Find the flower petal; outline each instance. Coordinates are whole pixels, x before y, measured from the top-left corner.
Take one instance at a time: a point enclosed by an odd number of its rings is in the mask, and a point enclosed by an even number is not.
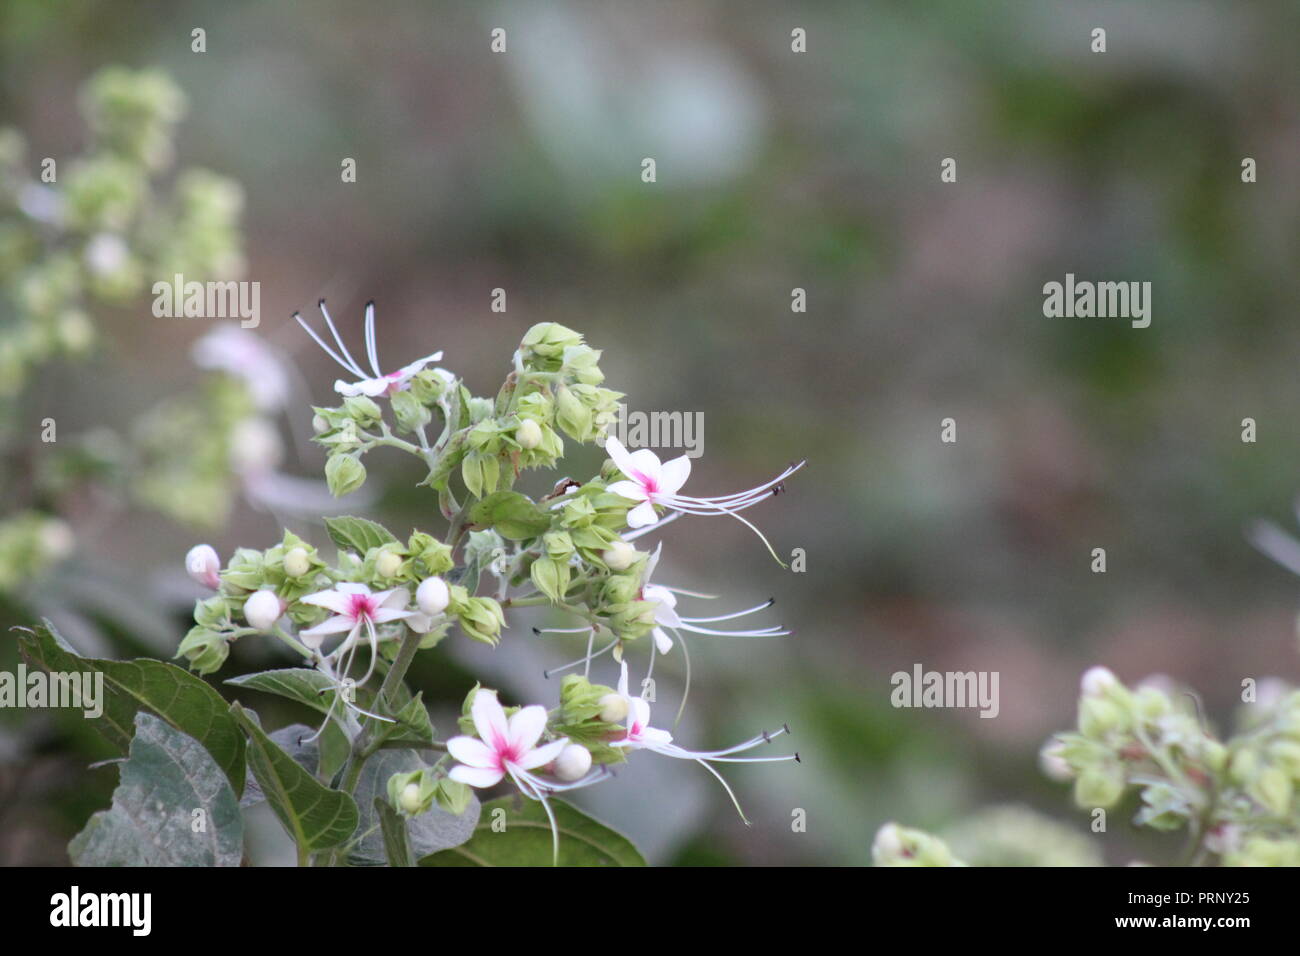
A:
[[[531,750],[516,762],[517,766],[525,770],[529,770],[544,766],[554,761],[569,743],[568,739],[561,739]]]
[[[484,768],[475,768],[460,764],[453,766],[448,775],[451,779],[476,788],[485,788],[493,786],[500,782],[504,776],[504,772],[500,770]]]
[[[648,499],[648,494],[640,483],[630,480],[620,480],[609,485],[607,489],[610,492],[633,501],[644,501]]]
[[[624,474],[631,477],[631,473],[635,468],[624,445],[615,436],[607,436],[604,449],[607,454]]]
[[[486,744],[476,738],[465,735],[460,735],[447,740],[447,751],[459,762],[471,767],[497,769],[497,759],[495,751]]]
[[[535,746],[546,726],[547,712],[545,708],[539,705],[531,705],[522,709],[509,718],[509,741],[516,753],[524,753]]]
[[[639,738],[641,745],[652,748],[671,744],[673,738],[670,732],[658,728],[646,727],[640,733]]]
[[[472,720],[481,739],[489,746],[498,752],[505,749],[508,743],[508,723],[503,709],[499,702],[495,691],[480,688],[476,693],[471,708]]]
[[[319,625],[299,631],[300,636],[309,637],[319,637],[351,630],[355,624],[351,618],[344,615],[335,615],[327,619]]]
[[[386,623],[395,620],[408,618],[412,616],[415,612],[408,610],[399,610],[391,608],[380,608],[373,613],[372,617],[373,623]]]
[[[656,645],[657,650],[661,654],[667,654],[671,649],[673,645],[672,639],[662,628],[656,627],[652,632]]]
[[[688,456],[684,455],[663,464],[659,480],[659,493],[667,495],[676,494],[689,477],[691,470],[691,462]]]
[[[636,528],[646,526],[654,523],[659,519],[653,503],[647,500],[638,505],[628,512],[627,519],[629,528]]]
[[[351,598],[340,590],[327,590],[304,596],[300,598],[301,602],[326,608],[336,614],[351,618],[352,603]]]

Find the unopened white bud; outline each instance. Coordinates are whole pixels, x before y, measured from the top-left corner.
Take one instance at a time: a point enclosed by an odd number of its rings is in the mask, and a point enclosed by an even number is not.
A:
[[[611,544],[609,548],[602,552],[602,559],[609,568],[614,571],[622,571],[631,566],[640,554],[635,547],[626,541],[618,540]]]
[[[399,801],[401,809],[408,814],[414,815],[420,808],[422,802],[420,798],[420,786],[413,782],[407,784],[402,790],[399,797]]]
[[[392,578],[399,572],[403,558],[394,551],[384,551],[377,557],[375,567],[377,573],[383,578]]]
[[[316,413],[311,420],[311,427],[314,434],[319,435],[329,430],[329,422],[322,416]]]
[[[577,781],[586,775],[592,766],[592,757],[590,751],[578,744],[571,743],[562,750],[554,763],[554,775],[562,781],[569,782]]]
[[[1053,780],[1061,782],[1073,779],[1074,773],[1064,756],[1064,745],[1058,740],[1052,738],[1039,752],[1039,766],[1046,776]]]
[[[418,586],[416,594],[417,604],[424,613],[433,616],[441,613],[449,606],[450,596],[449,588],[446,583],[441,577],[434,576],[426,579]]]
[[[599,702],[601,709],[599,716],[602,721],[608,723],[617,723],[623,721],[628,716],[628,700],[620,694],[607,694],[602,697]]]
[[[305,549],[301,547],[295,547],[285,554],[283,562],[284,572],[291,577],[299,577],[307,573],[310,568],[310,563],[308,555]]]
[[[260,631],[265,631],[270,629],[283,613],[283,609],[279,598],[275,592],[269,589],[262,589],[252,594],[245,602],[243,610],[244,616],[250,626]]]
[[[521,421],[514,434],[515,439],[522,448],[531,450],[537,448],[541,443],[543,436],[541,428],[535,420],[526,418]]]
[[[186,570],[190,577],[198,583],[213,589],[219,588],[220,584],[219,572],[221,564],[219,556],[213,547],[207,544],[199,544],[190,549],[185,558],[185,564]]]
[[[873,856],[887,859],[899,857],[904,854],[905,849],[901,836],[900,828],[896,823],[890,822],[881,826],[877,832],[873,841]]]
[[[1101,696],[1114,687],[1118,685],[1118,679],[1112,671],[1102,666],[1094,666],[1086,671],[1081,680],[1081,689],[1086,696],[1097,697]]]

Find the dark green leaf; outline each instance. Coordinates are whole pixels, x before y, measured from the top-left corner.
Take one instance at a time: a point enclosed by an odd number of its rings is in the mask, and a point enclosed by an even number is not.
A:
[[[539,802],[518,797],[505,797],[483,804],[480,820],[471,839],[462,845],[421,858],[419,866],[552,866],[553,850],[551,826],[544,809]],[[645,866],[645,859],[628,839],[571,805],[552,798],[549,802],[559,831],[559,866]]]
[[[237,800],[222,770],[200,743],[162,720],[142,711],[135,715],[135,732],[127,759],[120,764],[120,782],[113,795],[112,808],[95,813],[69,846],[70,859],[77,866],[239,866],[243,848],[243,825]]]
[[[387,857],[390,867],[412,867],[416,865],[407,830],[405,818],[400,814],[382,797],[374,797],[373,806],[380,823]]]
[[[499,491],[485,497],[471,508],[469,518],[474,525],[493,528],[506,539],[519,540],[536,537],[547,531],[551,523],[550,515],[525,495],[511,491]]]
[[[359,817],[357,805],[348,794],[325,787],[277,745],[249,716],[239,703],[233,703],[230,712],[249,736],[249,761],[258,782],[273,809],[299,847],[307,852],[338,846],[350,838],[355,831]]]
[[[354,551],[363,557],[370,548],[398,542],[396,538],[381,525],[367,519],[351,516],[340,516],[324,518],[330,538],[341,548]]]
[[[50,672],[104,674],[104,698],[97,726],[122,753],[128,752],[134,733],[134,717],[143,706],[203,745],[225,773],[237,797],[242,792],[245,778],[244,737],[229,714],[227,703],[211,685],[173,664],[153,660],[117,661],[83,658],[56,633],[47,621],[34,630],[21,630],[18,640],[20,651],[28,663]]]

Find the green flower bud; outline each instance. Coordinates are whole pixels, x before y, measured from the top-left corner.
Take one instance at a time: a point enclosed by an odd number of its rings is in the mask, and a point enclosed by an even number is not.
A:
[[[1129,724],[1124,712],[1116,705],[1106,698],[1086,695],[1079,701],[1078,725],[1080,730],[1085,736],[1096,739],[1100,738],[1113,731],[1123,731]]]
[[[593,419],[591,410],[579,400],[573,389],[561,385],[556,392],[556,422],[560,429],[577,441],[587,441],[594,438]]]
[[[473,795],[472,789],[466,785],[448,778],[444,778],[439,781],[436,793],[436,799],[440,807],[447,812],[457,816],[464,814],[468,808]]]
[[[634,601],[615,612],[610,618],[611,629],[622,639],[636,639],[650,632],[656,626],[656,604],[644,601]]]
[[[284,556],[283,565],[285,574],[291,577],[300,577],[307,574],[311,567],[311,561],[305,548],[296,547],[289,550]]]
[[[571,579],[571,571],[567,560],[558,560],[550,558],[539,558],[530,566],[530,577],[534,586],[556,604],[562,604]]]
[[[334,497],[341,497],[359,489],[366,481],[366,469],[355,455],[335,453],[328,458],[325,469],[325,476],[329,490]]]
[[[428,811],[432,806],[438,789],[438,779],[435,772],[428,767],[413,771],[393,774],[388,780],[387,787],[389,802],[402,813],[409,817],[417,816]]]
[[[617,696],[612,688],[603,685],[593,684],[585,677],[577,674],[569,674],[562,680],[560,695],[560,704],[563,724],[579,724],[601,715],[605,706],[604,699],[609,695]],[[620,720],[627,715],[624,709],[624,714],[616,719]]]
[[[535,449],[542,443],[543,437],[542,427],[534,420],[529,417],[521,420],[514,433],[514,440],[525,450]]]
[[[389,398],[398,429],[409,433],[417,431],[430,421],[432,416],[431,410],[421,403],[412,390],[403,390],[395,393]]]
[[[557,323],[546,322],[536,324],[527,331],[521,342],[520,351],[521,358],[526,366],[542,371],[556,371],[560,368],[566,348],[581,345],[584,341],[582,335]]]
[[[505,626],[504,615],[499,604],[495,600],[485,597],[468,597],[459,607],[457,614],[463,632],[472,639],[494,646],[499,642],[501,629]],[[465,588],[453,588],[453,597],[457,590],[464,592]]]
[[[881,827],[874,838],[872,848],[872,857],[874,866],[941,867],[948,867],[961,864],[953,859],[951,852],[944,841],[920,830],[902,827],[892,822]]]
[[[1107,808],[1115,804],[1123,794],[1125,781],[1122,771],[1117,768],[1098,768],[1084,769],[1075,780],[1074,798],[1078,806],[1084,809]]]
[[[422,405],[431,406],[436,404],[448,388],[448,383],[438,371],[431,369],[425,369],[414,376],[409,382],[409,390]]]
[[[382,416],[381,410],[377,403],[367,396],[359,395],[345,398],[343,404],[343,408],[347,416],[359,426],[365,428],[378,424]]]
[[[1278,767],[1270,766],[1259,772],[1251,783],[1246,788],[1248,793],[1267,810],[1275,816],[1284,816],[1289,812],[1294,790],[1292,781],[1285,771]]]
[[[229,653],[229,643],[225,636],[202,626],[196,626],[189,631],[181,643],[175,656],[187,658],[191,669],[202,676],[219,670]]]

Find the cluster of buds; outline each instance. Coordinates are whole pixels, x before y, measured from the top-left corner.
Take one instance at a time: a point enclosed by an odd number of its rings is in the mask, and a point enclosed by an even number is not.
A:
[[[54,166],[30,156],[20,133],[0,128],[0,288],[15,319],[0,332],[0,396],[17,394],[30,368],[55,356],[84,354],[93,343],[95,332],[88,313],[94,303],[125,303],[147,291],[150,280],[180,272],[212,279],[236,278],[244,269],[238,226],[243,194],[237,185],[211,173],[192,169],[179,174],[171,197],[157,196],[152,179],[172,163],[172,130],[185,111],[184,95],[164,74],[110,67],[95,75],[82,90],[82,110],[92,135],[85,154]]]
[[[1266,860],[1300,853],[1300,801],[1296,801],[1296,785],[1300,778],[1300,691],[1276,690],[1263,699],[1244,705],[1245,716],[1238,734],[1223,742],[1205,726],[1191,693],[1176,693],[1165,679],[1151,679],[1129,689],[1107,669],[1095,666],[1083,675],[1077,732],[1058,734],[1043,748],[1042,765],[1051,777],[1073,781],[1075,801],[1082,809],[1111,808],[1132,788],[1139,789],[1141,805],[1134,822],[1163,831],[1189,827],[1197,838],[1196,858],[1218,854],[1227,865]]]
[[[622,394],[603,387],[599,352],[585,344],[580,334],[552,322],[528,330],[495,399],[475,398],[434,352],[387,374],[380,369],[373,302],[366,307],[364,327],[366,366],[357,361],[322,301],[323,335],[297,315],[302,327],[350,376],[335,383],[340,405],[314,408],[314,440],[328,451],[324,476],[334,496],[351,495],[367,480],[362,457],[377,446],[397,449],[422,459],[449,525],[445,541],[417,530],[404,544],[376,523],[356,518],[325,519],[340,554],[332,563],[292,532],[269,550],[238,549],[224,567],[211,546],[196,546],[186,561],[190,575],[216,594],[197,602],[194,627],[178,650],[202,674],[221,668],[233,639],[267,633],[291,647],[340,689],[340,722],[363,757],[368,721],[394,721],[382,694],[364,711],[344,689],[362,688],[385,658],[385,688],[404,673],[412,653],[435,646],[455,623],[471,639],[495,646],[501,639],[508,607],[550,606],[583,621],[579,627],[535,631],[587,634],[587,655],[555,671],[585,664],[584,672],[564,678],[558,707],[503,707],[495,691],[475,686],[466,697],[460,735],[444,743],[454,763],[404,771],[389,780],[389,801],[402,814],[419,815],[434,806],[464,809],[469,790],[507,783],[542,804],[554,824],[550,795],[598,782],[636,750],[697,762],[720,781],[739,811],[739,804],[715,763],[798,760],[797,755],[739,756],[788,732],[784,727],[721,750],[688,750],[651,722],[649,700],[630,692],[625,645],[652,634],[647,679],[657,654],[667,653],[687,633],[714,636],[775,636],[789,633],[775,626],[744,630],[716,629],[713,625],[765,609],[772,604],[700,618],[678,614],[678,596],[712,597],[651,582],[661,551],[639,551],[634,542],[684,514],[741,516],[737,513],[775,494],[796,465],[756,489],[718,498],[689,498],[680,492],[691,471],[686,457],[663,463],[649,450],[629,452],[606,434]],[[586,483],[566,478],[538,501],[511,489],[523,469],[553,465],[563,455],[565,438],[582,443],[603,440],[610,460]],[[610,651],[621,667],[616,687],[591,682],[591,663]],[[437,418],[442,434],[425,431]],[[597,634],[609,640],[594,650]]]

